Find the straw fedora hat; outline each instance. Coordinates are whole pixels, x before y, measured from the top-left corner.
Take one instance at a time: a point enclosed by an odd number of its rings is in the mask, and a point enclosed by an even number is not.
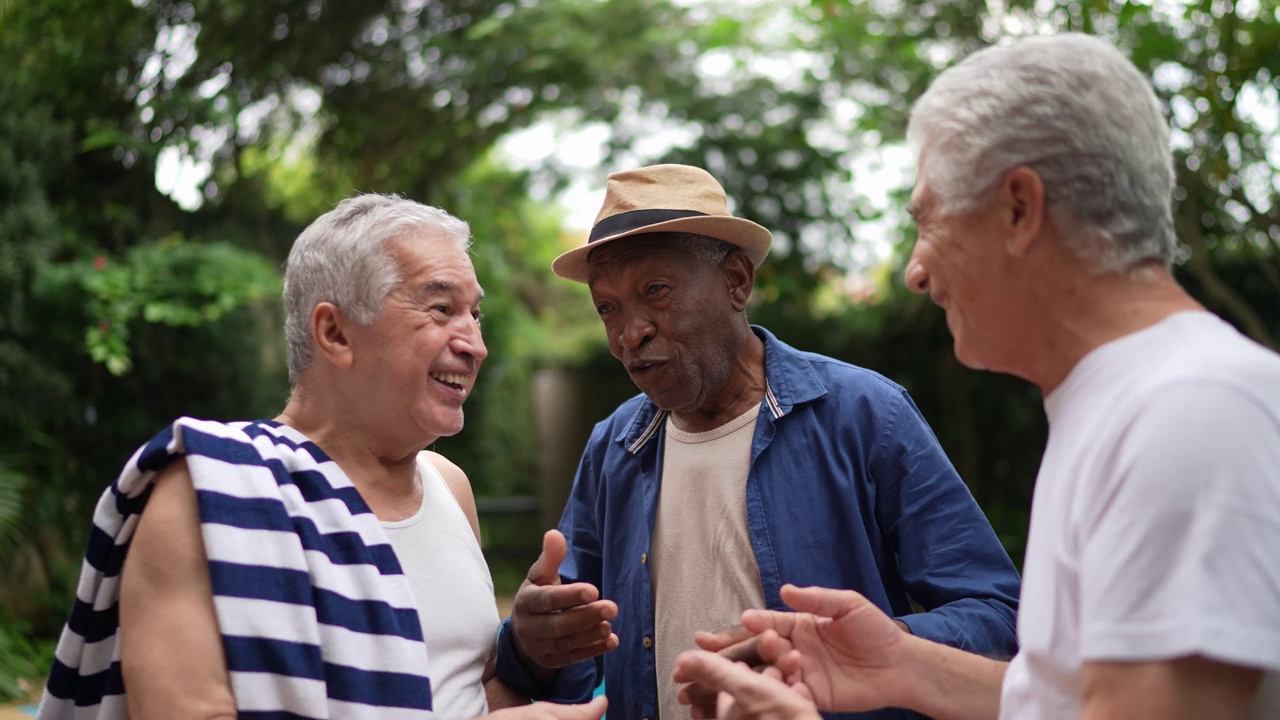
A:
[[[556,275],[586,284],[589,275],[588,258],[591,251],[609,242],[646,233],[665,232],[693,233],[722,240],[741,248],[758,267],[771,246],[772,235],[766,228],[748,220],[732,216],[728,211],[725,191],[706,170],[686,165],[664,164],[609,174],[603,205],[596,218],[586,244],[557,257],[551,266]]]

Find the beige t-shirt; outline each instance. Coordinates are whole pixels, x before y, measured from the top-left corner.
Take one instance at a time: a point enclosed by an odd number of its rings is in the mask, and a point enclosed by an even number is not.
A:
[[[763,588],[747,525],[746,488],[752,440],[760,405],[714,430],[697,433],[682,432],[668,418],[659,501],[649,562],[655,617],[658,707],[661,720],[688,720],[691,711],[676,701],[677,685],[671,680],[678,654],[694,647],[693,633],[698,630],[718,630],[738,622],[744,609],[764,607]]]

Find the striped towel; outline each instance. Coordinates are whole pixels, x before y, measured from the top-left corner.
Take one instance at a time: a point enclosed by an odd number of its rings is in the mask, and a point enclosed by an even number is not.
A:
[[[73,609],[60,639],[38,718],[48,720],[129,717],[121,673],[118,622],[119,576],[131,537],[157,475],[174,457],[185,454],[197,496],[204,544],[209,562],[215,608],[240,718],[336,718],[393,720],[430,717],[431,694],[426,651],[415,599],[383,529],[348,478],[315,444],[293,429],[272,421],[226,424],[182,418],[135,453],[118,479],[99,500]]]

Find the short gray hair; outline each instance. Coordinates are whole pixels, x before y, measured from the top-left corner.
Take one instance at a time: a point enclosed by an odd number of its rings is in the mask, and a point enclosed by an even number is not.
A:
[[[730,253],[741,248],[733,244],[723,240],[693,233],[672,233],[671,243],[682,251],[693,256],[697,259],[717,266],[724,261]]]
[[[1171,264],[1176,244],[1171,205],[1175,180],[1168,126],[1150,83],[1134,65],[1107,41],[1080,34],[1026,38],[1010,45],[983,49],[941,74],[912,109],[907,136],[916,153],[925,152],[919,171],[937,196],[944,212],[973,211],[1009,170],[1023,164],[1037,172],[1045,186],[1047,212],[1074,253],[1105,271],[1125,271],[1146,260]]]
[[[397,262],[388,249],[389,241],[419,231],[441,233],[454,240],[465,250],[470,247],[470,229],[467,223],[439,208],[422,204],[393,195],[361,194],[345,200],[310,224],[294,242],[286,262],[284,281],[285,331],[290,382],[294,384],[311,363],[313,346],[310,324],[312,312],[319,303],[331,302],[361,326],[371,324],[380,315],[385,297],[402,279]]]

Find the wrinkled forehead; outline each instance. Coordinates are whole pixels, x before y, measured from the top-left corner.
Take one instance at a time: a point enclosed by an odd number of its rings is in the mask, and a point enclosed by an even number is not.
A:
[[[589,269],[588,285],[607,276],[615,275],[642,264],[671,263],[683,264],[692,257],[686,258],[687,253],[672,243],[671,238],[657,234],[614,240],[592,251],[587,258]]]

